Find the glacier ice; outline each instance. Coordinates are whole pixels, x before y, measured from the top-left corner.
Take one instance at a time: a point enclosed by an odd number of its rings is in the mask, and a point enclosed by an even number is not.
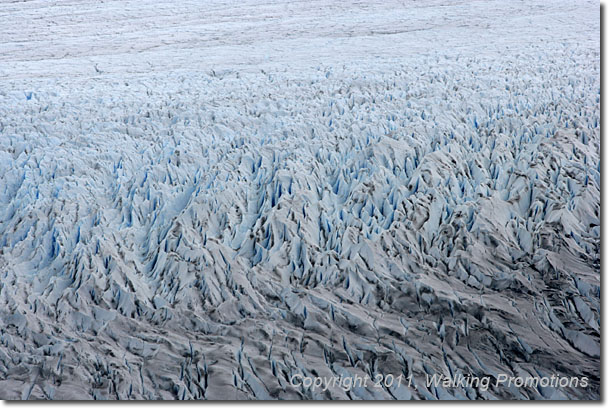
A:
[[[0,51],[0,399],[600,399],[600,85],[598,5],[568,1],[534,4],[467,2],[469,7],[435,1],[427,7],[412,5],[306,3],[289,20],[282,6],[247,2],[240,11],[221,1],[202,11],[195,2],[129,1],[125,19],[141,19],[142,31],[103,22],[118,18],[113,0],[102,4],[85,0],[48,9],[13,2],[0,12],[5,49]],[[425,386],[426,374],[497,375],[501,373],[517,376],[557,375],[589,377],[588,388],[450,388]],[[330,376],[389,374],[411,376],[414,386],[317,390],[292,386],[289,379],[296,374]],[[59,25],[39,47],[31,46],[39,26],[18,27],[8,19],[63,21],[71,7],[81,7],[70,23],[84,30],[78,37],[67,25]],[[569,19],[568,29],[547,16]],[[324,10],[334,14],[312,27]],[[268,13],[272,22],[248,20]],[[87,47],[87,39],[100,40],[94,51]]]

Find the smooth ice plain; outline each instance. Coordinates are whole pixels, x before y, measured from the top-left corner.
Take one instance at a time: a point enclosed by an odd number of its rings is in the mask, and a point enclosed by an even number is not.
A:
[[[600,4],[590,1],[294,1],[262,2],[130,0],[0,1],[0,399],[600,399]],[[588,376],[588,387],[488,388],[426,386],[426,375]],[[413,385],[319,390],[290,384],[294,374],[320,377],[389,375],[411,377]]]

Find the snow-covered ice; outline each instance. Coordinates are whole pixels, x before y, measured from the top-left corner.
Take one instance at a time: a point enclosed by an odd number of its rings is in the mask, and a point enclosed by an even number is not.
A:
[[[578,1],[348,1],[210,2],[162,0],[57,1],[0,2],[0,399],[600,399],[600,122],[599,3]],[[426,375],[588,376],[589,387],[473,388],[427,387]],[[290,385],[295,376],[404,375],[414,382],[408,387],[319,390]]]

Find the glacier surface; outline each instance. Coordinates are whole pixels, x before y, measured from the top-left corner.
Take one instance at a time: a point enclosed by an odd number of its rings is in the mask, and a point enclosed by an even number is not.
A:
[[[0,14],[0,399],[600,399],[600,122],[599,5],[595,2],[397,1],[209,2],[155,0],[35,2],[2,2]],[[588,376],[587,388],[444,388],[425,385],[426,375]],[[295,374],[313,377],[399,375],[412,378],[412,386],[318,390],[290,384]]]

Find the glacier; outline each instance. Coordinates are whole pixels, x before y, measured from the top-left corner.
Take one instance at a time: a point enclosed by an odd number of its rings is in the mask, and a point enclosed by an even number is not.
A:
[[[600,102],[599,3],[577,1],[479,2],[319,1],[266,3],[254,0],[238,5],[228,1],[110,1],[75,0],[61,3],[34,1],[1,4],[0,18],[0,399],[114,400],[204,399],[371,400],[600,400]],[[588,387],[443,388],[426,386],[427,377],[468,375],[497,377],[501,375],[588,377]],[[291,384],[296,374],[311,377],[401,375],[412,378],[412,385],[319,390]]]

